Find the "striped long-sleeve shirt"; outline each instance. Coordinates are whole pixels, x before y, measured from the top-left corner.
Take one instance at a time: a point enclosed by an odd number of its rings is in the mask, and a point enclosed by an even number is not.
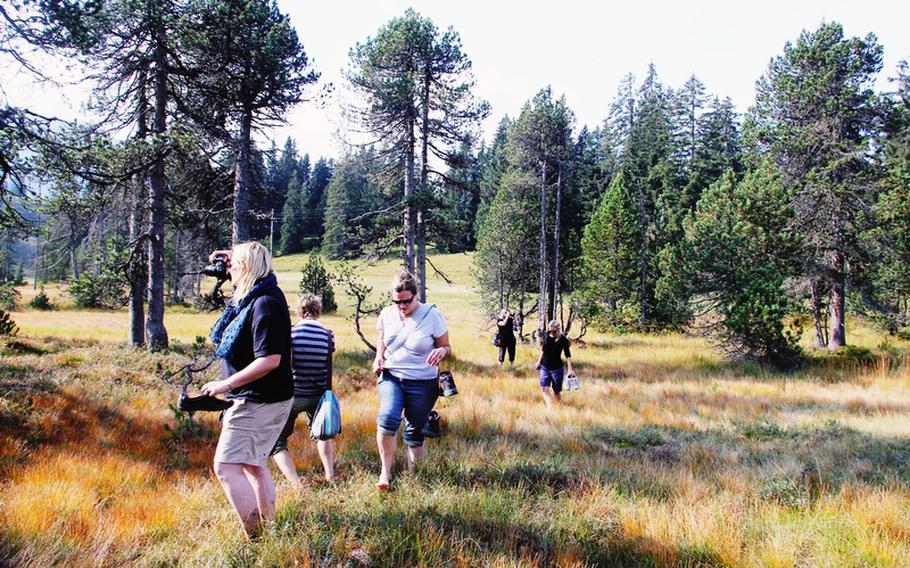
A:
[[[321,396],[329,387],[330,360],[334,349],[334,337],[332,332],[316,320],[306,319],[291,327],[292,366],[294,385],[294,397]]]

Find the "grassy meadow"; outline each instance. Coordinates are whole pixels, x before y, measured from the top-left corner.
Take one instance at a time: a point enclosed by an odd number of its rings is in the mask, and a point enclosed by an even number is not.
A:
[[[0,342],[0,566],[373,566],[772,566],[910,566],[910,344],[884,339],[858,322],[850,321],[847,340],[872,350],[864,356],[813,355],[812,365],[789,376],[723,361],[701,338],[680,335],[616,336],[591,333],[572,350],[582,389],[566,393],[563,408],[547,410],[536,387],[534,348],[520,344],[515,369],[499,368],[488,324],[473,306],[469,255],[449,255],[433,260],[454,282],[431,278],[429,295],[449,321],[460,395],[438,402],[447,434],[427,444],[428,461],[411,474],[401,471],[405,456],[399,447],[398,474],[388,495],[374,490],[379,458],[375,446],[375,379],[367,372],[371,356],[352,330],[346,298],[336,289],[340,313],[322,318],[338,337],[335,383],[344,414],[343,432],[336,441],[336,483],[322,484],[315,445],[299,432],[290,442],[306,488],[294,493],[273,467],[278,489],[277,521],[257,541],[247,542],[210,468],[219,427],[214,415],[188,417],[169,408],[179,390],[161,376],[187,362],[195,336],[205,335],[217,315],[178,308],[167,313],[165,322],[174,345],[170,353],[154,355],[125,346],[127,313],[70,310],[63,290],[49,286],[46,291],[60,308],[52,312],[14,311],[20,335]],[[276,259],[280,283],[293,303],[304,256]],[[394,269],[391,261],[358,271],[380,297]],[[33,291],[22,288],[24,305]]]

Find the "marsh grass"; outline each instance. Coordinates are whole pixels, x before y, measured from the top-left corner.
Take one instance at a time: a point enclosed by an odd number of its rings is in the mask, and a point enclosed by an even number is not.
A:
[[[290,440],[305,486],[297,493],[278,480],[278,519],[257,542],[246,542],[209,467],[219,426],[213,415],[188,417],[172,410],[177,388],[160,377],[186,362],[194,337],[205,334],[214,314],[167,313],[168,329],[177,340],[171,353],[154,355],[123,346],[125,312],[16,312],[24,336],[0,342],[0,565],[22,566],[910,566],[910,362],[906,343],[881,344],[883,339],[852,321],[853,336],[868,354],[814,355],[810,364],[789,376],[723,361],[700,337],[593,335],[572,350],[583,388],[566,394],[563,408],[551,410],[542,405],[533,372],[534,349],[520,345],[515,368],[499,368],[484,320],[472,310],[466,256],[448,256],[439,261],[456,286],[433,281],[431,294],[448,318],[457,358],[452,364],[461,395],[438,402],[446,434],[428,445],[429,460],[410,475],[399,467],[390,493],[376,493],[375,378],[366,370],[371,358],[345,319],[347,306],[324,319],[338,336],[335,387],[342,401],[344,429],[336,444],[338,480],[332,485],[321,484],[315,446],[300,433]],[[286,291],[296,290],[298,257],[276,259]],[[377,292],[385,289],[392,264],[360,270]]]

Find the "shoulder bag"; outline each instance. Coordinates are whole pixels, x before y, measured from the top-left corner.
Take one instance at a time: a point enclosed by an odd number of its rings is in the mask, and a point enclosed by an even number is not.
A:
[[[328,329],[330,338],[327,358],[328,388],[320,399],[310,427],[310,438],[317,440],[326,440],[334,438],[341,432],[341,413],[339,401],[332,392],[334,335]]]

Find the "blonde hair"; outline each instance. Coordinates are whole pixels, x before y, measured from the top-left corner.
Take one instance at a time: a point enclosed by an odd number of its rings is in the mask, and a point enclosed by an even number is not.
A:
[[[295,309],[297,315],[302,318],[309,316],[313,319],[317,319],[321,315],[322,305],[321,299],[317,295],[310,293],[304,293],[298,300]]]
[[[558,337],[561,333],[561,325],[559,321],[554,319],[554,320],[549,321],[548,326],[548,330],[549,330],[553,329],[557,331],[557,335]]]
[[[397,272],[393,278],[390,289],[391,293],[399,293],[405,291],[409,291],[416,296],[418,292],[416,280],[413,274],[412,274],[406,269],[402,268]]]
[[[231,260],[231,264],[237,264],[240,268],[240,274],[234,282],[234,300],[239,303],[252,289],[258,280],[272,273],[271,257],[268,249],[258,242],[247,242],[233,246]]]

